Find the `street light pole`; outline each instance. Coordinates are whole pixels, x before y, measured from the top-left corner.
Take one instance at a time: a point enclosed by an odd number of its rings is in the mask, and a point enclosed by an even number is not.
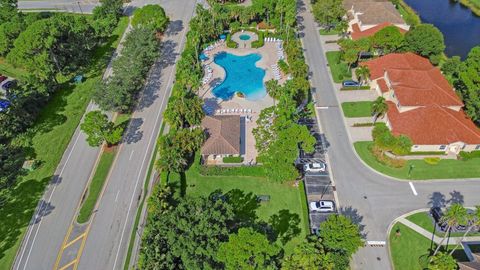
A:
[[[82,16],[83,14],[83,13],[82,9],[80,5],[80,3],[78,0],[77,3],[81,12]]]

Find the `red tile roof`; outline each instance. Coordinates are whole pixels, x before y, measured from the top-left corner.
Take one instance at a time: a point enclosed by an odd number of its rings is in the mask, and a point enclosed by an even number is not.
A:
[[[425,106],[429,105],[452,106],[463,106],[463,104],[450,85],[438,68],[434,67],[427,59],[412,53],[405,53],[401,54],[396,53],[383,56],[360,64],[369,67],[372,80],[384,78],[386,74],[397,98],[402,106]]]
[[[240,154],[240,115],[225,115],[223,116],[205,116],[202,121],[201,125],[208,134],[208,136],[201,149],[202,155],[236,155]]]
[[[352,27],[351,39],[356,40],[366,37],[372,36],[379,31],[385,28],[385,27],[392,26],[393,24],[389,22],[385,22],[363,31],[362,32],[358,24],[353,24]],[[406,33],[407,31],[401,28],[397,27],[400,31],[402,33]]]
[[[381,80],[380,78],[377,82],[379,86],[382,93],[385,93],[389,91],[389,89],[384,79],[382,78]]]
[[[423,107],[400,113],[393,102],[389,101],[387,102],[389,109],[387,115],[391,125],[393,134],[396,135],[404,134],[411,138],[414,144],[421,145],[445,145],[456,142],[463,142],[469,144],[480,144],[480,131],[470,119],[465,114],[463,110],[457,111],[436,105]]]

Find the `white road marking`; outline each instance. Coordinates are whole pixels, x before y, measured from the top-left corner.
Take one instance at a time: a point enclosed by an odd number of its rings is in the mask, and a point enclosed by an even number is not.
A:
[[[327,109],[330,107],[326,106],[318,106],[315,108],[320,109]]]
[[[414,195],[417,196],[418,194],[412,182],[409,182],[410,187]]]
[[[40,218],[40,220],[36,229],[29,251],[25,260],[25,263],[23,269],[26,269],[29,260],[29,256],[30,256],[38,234],[39,229],[43,221],[44,220]],[[58,177],[59,178],[61,177],[63,173],[65,168],[66,168],[71,156],[73,153],[79,139],[80,135],[80,133],[78,133],[69,155],[68,155],[64,165],[59,174]],[[17,269],[20,269],[21,263],[26,250],[29,248],[25,247],[18,261],[19,263]],[[55,184],[49,197],[47,203],[50,203],[57,186],[59,185]],[[37,212],[34,217],[36,220],[38,217],[38,210],[41,210],[46,201],[42,201],[42,203],[38,209],[37,207]],[[31,229],[28,234],[26,240],[26,245],[28,245],[28,242],[32,232],[33,232],[33,226],[32,225]],[[93,103],[90,103],[86,111],[90,111],[92,107]]]
[[[117,202],[118,197],[120,190],[118,190],[115,198],[115,202]]]
[[[134,151],[133,149],[130,155],[129,160],[131,160],[134,152]]]

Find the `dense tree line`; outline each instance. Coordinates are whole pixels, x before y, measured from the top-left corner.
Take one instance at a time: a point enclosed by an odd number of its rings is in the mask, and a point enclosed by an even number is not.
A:
[[[18,137],[35,123],[36,118],[51,96],[57,89],[59,85],[57,78],[62,77],[62,81],[72,76],[77,71],[88,65],[94,49],[105,42],[107,37],[111,36],[111,31],[116,25],[121,14],[121,0],[109,0],[108,2],[120,2],[119,10],[109,9],[116,14],[109,23],[105,23],[104,17],[94,16],[83,16],[59,13],[53,14],[46,13],[28,14],[23,14],[16,9],[16,1],[8,0],[1,0],[0,5],[0,55],[4,57],[7,63],[28,72],[23,78],[16,78],[19,82],[7,92],[6,98],[12,103],[8,109],[0,113],[0,156],[2,156],[2,166],[9,163],[8,168],[0,170],[0,201],[7,200],[10,189],[21,172],[20,168],[25,159],[22,148],[18,147],[18,141],[14,145],[11,141]],[[12,155],[11,149],[19,151],[18,155]],[[96,10],[105,9],[104,2]]]
[[[397,52],[413,52],[422,56],[429,58],[433,64],[438,64],[443,56],[443,52],[445,48],[443,34],[437,28],[430,24],[421,24],[411,28],[406,34],[402,34],[396,26],[387,26],[370,37],[362,38],[358,40],[353,40],[346,38],[339,41],[343,54],[343,58],[350,66],[358,61],[360,53],[365,52],[371,52],[380,55]]]
[[[449,79],[454,86],[456,90],[460,95],[465,105],[465,111],[471,119],[480,125],[480,46],[476,46],[470,51],[466,59],[462,62],[459,57],[453,57],[448,59],[442,66],[442,71]]]
[[[138,267],[142,269],[285,269],[328,269],[343,270],[349,268],[349,259],[363,244],[358,226],[352,223],[347,217],[332,215],[322,225],[322,230],[318,236],[308,236],[292,253],[287,255],[278,243],[277,227],[273,224],[274,217],[268,223],[257,220],[255,206],[259,204],[254,194],[245,194],[239,190],[234,190],[224,193],[217,191],[206,197],[189,197],[177,198],[172,187],[156,185],[148,203],[148,217],[143,236]]]
[[[130,110],[136,101],[137,94],[143,87],[146,75],[154,62],[158,57],[159,44],[152,30],[144,27],[136,27],[128,33],[123,44],[122,53],[113,62],[112,68],[113,74],[105,81],[100,82],[93,96],[95,102],[99,105],[101,109],[108,111],[117,111],[126,112]]]

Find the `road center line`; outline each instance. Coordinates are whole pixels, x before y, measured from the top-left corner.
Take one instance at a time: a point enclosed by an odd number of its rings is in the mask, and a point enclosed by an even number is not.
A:
[[[418,194],[412,182],[410,180],[409,184],[412,191],[415,196],[419,195]]]
[[[131,160],[134,152],[134,150],[132,150],[130,155],[129,160]]]
[[[120,190],[118,190],[115,198],[115,202],[117,202],[118,197]]]

